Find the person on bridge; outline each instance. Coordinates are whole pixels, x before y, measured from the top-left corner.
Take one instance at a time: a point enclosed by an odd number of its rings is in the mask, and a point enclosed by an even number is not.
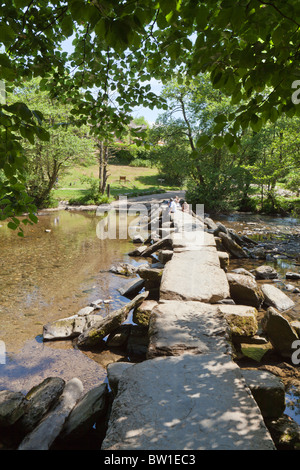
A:
[[[177,209],[177,205],[174,199],[172,197],[170,200],[169,209],[169,213],[175,213]]]
[[[189,205],[185,200],[182,205],[182,211],[185,212],[189,212]]]

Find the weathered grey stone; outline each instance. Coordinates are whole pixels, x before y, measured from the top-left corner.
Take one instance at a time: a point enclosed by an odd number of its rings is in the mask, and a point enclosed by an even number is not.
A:
[[[131,326],[130,324],[125,324],[121,325],[117,328],[111,333],[109,335],[106,342],[107,346],[112,347],[119,347],[124,345],[128,340],[130,334]]]
[[[25,404],[26,406],[25,396],[21,392],[17,392],[6,390],[2,390],[0,393],[0,427],[5,427],[13,425],[17,420],[21,418],[25,411]]]
[[[49,410],[57,401],[63,392],[65,385],[65,381],[58,377],[48,377],[39,384],[31,389],[26,396],[26,411],[18,423],[18,428],[25,434],[31,432],[38,423],[46,414]]]
[[[297,334],[300,339],[300,321],[298,320],[293,320],[295,321],[291,321],[290,324],[293,329]]]
[[[229,254],[226,252],[222,252],[218,251],[218,255],[220,263],[221,268],[225,270],[228,268],[229,264]]]
[[[295,287],[294,285],[290,284],[286,284],[284,287],[287,291],[292,292],[294,291]]]
[[[43,326],[43,340],[63,339],[70,338],[77,336],[80,333],[77,333],[78,329],[83,332],[87,320],[83,317],[78,317],[78,315],[73,315],[73,316],[65,318],[60,319],[47,324]]]
[[[154,300],[145,300],[142,304],[134,309],[132,318],[133,322],[139,325],[144,326],[149,326],[150,317],[152,312],[154,308],[158,303]]]
[[[66,419],[75,405],[82,395],[83,389],[82,383],[79,379],[75,378],[66,383],[64,390],[56,406],[47,414],[33,431],[25,436],[18,448],[20,450],[49,450],[54,441],[60,433],[62,429]]]
[[[266,260],[267,256],[267,254],[264,247],[261,247],[259,246],[252,249],[251,248],[250,254],[251,258],[257,259]]]
[[[243,369],[242,373],[252,393],[254,398],[258,405],[264,418],[275,418],[281,416],[285,409],[285,388],[283,382],[271,372],[258,370],[247,370]]]
[[[192,354],[200,354],[215,351],[221,351],[226,354],[229,350],[229,344],[227,340],[227,323],[224,319],[217,305],[213,305],[199,302],[165,301],[159,303],[152,312],[149,328],[149,344],[147,357],[152,358],[156,356],[175,356],[188,352]]]
[[[247,305],[256,307],[260,307],[263,302],[264,298],[261,290],[254,279],[250,276],[241,274],[231,273],[227,273],[227,279],[229,283],[230,292],[230,296],[235,302],[243,305]]]
[[[140,235],[134,235],[132,240],[134,244],[135,243],[144,243],[145,239]]]
[[[134,257],[138,257],[142,256],[144,251],[148,248],[147,245],[143,245],[141,246],[136,248],[128,253],[128,255]]]
[[[218,353],[195,355],[187,354],[177,357],[164,357],[147,360],[126,369],[123,373],[119,382],[118,394],[113,403],[108,429],[101,450],[225,450],[276,450],[268,431],[265,426],[259,409],[244,381],[239,368],[227,355]]]
[[[298,336],[296,332],[292,327],[288,320],[281,315],[278,310],[272,307],[269,307],[264,317],[262,322],[262,326],[275,350],[277,350],[280,355],[287,358],[291,358],[293,352],[292,343],[296,340],[298,340]]]
[[[272,419],[266,419],[266,424],[268,428],[274,442],[278,450],[299,450],[300,446],[300,427],[298,423],[289,416],[284,414],[278,418]]]
[[[231,237],[226,234],[222,232],[219,232],[219,238],[220,238],[225,249],[225,250],[229,252],[233,258],[248,258],[248,256],[245,250],[233,240],[232,239]]]
[[[204,219],[204,223],[208,228],[212,230],[216,230],[218,229],[218,225],[209,217],[205,217]]]
[[[147,247],[148,248],[144,250],[142,254],[143,257],[148,257],[150,256],[157,251],[164,248],[170,248],[172,245],[171,241],[170,236],[168,236],[160,240]]]
[[[228,231],[227,233],[232,240],[236,242],[239,246],[243,247],[244,243],[242,237],[239,236],[234,229],[228,229]]]
[[[217,229],[216,227],[214,230],[214,236],[218,236],[219,233],[222,232],[226,234],[229,234],[228,230],[225,225],[220,222],[216,222]],[[212,228],[211,226],[210,228]]]
[[[160,282],[162,277],[163,269],[146,267],[141,266],[143,267],[138,268],[137,273],[142,279]]]
[[[287,272],[286,274],[286,278],[289,279],[299,280],[300,279],[300,275],[299,273],[291,272]]]
[[[78,337],[77,346],[81,349],[86,349],[94,347],[98,345],[103,339],[105,337],[112,332],[122,324],[126,319],[130,311],[139,305],[147,298],[149,292],[145,292],[138,295],[124,306],[117,310],[112,312],[105,317],[99,318],[99,322],[95,324],[90,328],[86,330]]]
[[[95,310],[94,307],[90,306],[86,306],[88,307],[85,307],[79,310],[77,313],[78,316],[85,316],[90,314]]]
[[[270,279],[274,279],[278,278],[278,274],[276,270],[272,267],[267,265],[263,265],[258,267],[254,270],[254,274],[257,280]]]
[[[192,251],[175,252],[171,260],[165,265],[160,288],[160,299],[165,300],[193,300],[214,303],[225,298],[230,297],[229,291],[229,287],[224,270],[221,269],[218,255],[215,249],[211,251],[204,248],[202,250]]]
[[[253,336],[257,333],[258,329],[258,324],[257,319],[255,313],[246,308],[247,309],[239,309],[239,308],[235,310],[231,308],[228,312],[224,314],[224,316],[230,328],[231,334],[234,336],[238,336],[249,337]]]
[[[283,312],[292,308],[296,305],[295,304],[292,299],[289,298],[285,293],[275,286],[271,284],[262,284],[261,287],[264,297],[264,302],[266,306],[271,306],[275,308],[281,312]]]
[[[249,271],[243,268],[236,268],[231,271],[233,273],[247,275],[252,276],[250,277],[255,278],[255,275],[253,274]]]
[[[59,439],[63,441],[68,441],[77,440],[85,435],[88,431],[92,429],[94,423],[106,413],[108,404],[108,390],[107,385],[104,383],[99,386],[92,389],[85,394],[77,403],[72,410],[67,419],[59,436]]]
[[[170,260],[172,260],[171,259],[173,255],[173,250],[160,250],[158,253],[158,258],[160,261],[160,262],[164,264]]]
[[[115,266],[111,266],[110,270],[109,271],[115,274],[118,274],[127,276],[131,276],[135,274],[137,268],[134,266],[128,263],[119,263],[119,264]]]
[[[127,344],[127,354],[132,355],[145,356],[147,352],[148,348],[149,339],[148,334],[148,327],[139,325],[132,325],[129,336]]]
[[[75,315],[73,316],[57,320],[49,323],[43,326],[43,340],[48,341],[62,339],[71,339],[77,337],[87,329],[90,328],[99,321],[100,315],[89,315],[81,316]]]
[[[116,363],[112,363],[107,366],[107,376],[109,384],[109,385],[114,396],[116,396],[118,391],[118,384],[122,374],[127,368],[135,364],[131,362],[114,362]]]
[[[197,251],[205,246],[205,247],[209,247],[216,248],[216,244],[214,236],[211,234],[201,230],[197,231],[190,231],[177,232],[173,234],[172,239],[172,247],[174,252],[191,251]]]
[[[138,294],[144,286],[145,282],[144,279],[135,278],[124,286],[119,288],[118,290],[121,295],[125,297],[130,298]]]

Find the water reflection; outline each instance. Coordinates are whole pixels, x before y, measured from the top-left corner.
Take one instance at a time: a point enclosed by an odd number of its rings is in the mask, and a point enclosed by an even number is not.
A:
[[[299,424],[300,424],[300,391],[299,387],[292,385],[287,388],[286,393],[286,406],[285,413],[293,419]]]
[[[56,211],[39,215],[39,224],[25,227],[25,239],[20,238],[3,223],[0,230],[0,340],[5,343],[8,360],[6,366],[0,365],[0,384],[6,373],[12,378],[13,374],[13,365],[22,364],[22,353],[24,362],[30,355],[30,351],[44,357],[41,367],[47,363],[46,357],[53,357],[53,345],[42,345],[38,339],[42,333],[43,325],[54,320],[75,314],[83,307],[98,299],[111,299],[111,303],[103,308],[114,310],[129,301],[120,295],[117,289],[120,285],[120,277],[108,272],[111,265],[129,260],[125,253],[132,250],[132,240],[99,240],[96,235],[96,227],[100,218],[91,213],[83,212]],[[70,355],[69,360],[71,370],[73,361]],[[16,366],[15,371],[22,369]],[[55,357],[57,361],[57,351]]]

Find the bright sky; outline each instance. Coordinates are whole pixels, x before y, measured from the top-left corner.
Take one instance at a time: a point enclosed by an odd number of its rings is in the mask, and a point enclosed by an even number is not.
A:
[[[150,124],[155,123],[156,120],[159,114],[160,114],[164,111],[163,110],[159,110],[155,107],[152,111],[150,108],[145,108],[140,106],[135,108],[135,112],[133,113],[133,117],[139,117],[144,116],[144,117],[149,123]],[[153,79],[150,82],[151,87],[151,91],[154,93],[159,94],[162,88],[162,85],[157,80]]]
[[[154,124],[158,116],[163,111],[156,108],[152,109],[140,106],[134,108],[133,117],[137,118],[143,116],[149,124]],[[74,49],[72,43],[73,37],[71,37],[62,43],[62,49],[69,53]],[[160,93],[162,86],[157,80],[153,79],[150,82],[152,92],[158,94]],[[143,83],[146,84],[147,82]]]

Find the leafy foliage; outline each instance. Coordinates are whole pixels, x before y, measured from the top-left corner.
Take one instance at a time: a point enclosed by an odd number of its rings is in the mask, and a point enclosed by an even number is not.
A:
[[[234,113],[226,110],[215,118],[213,133],[200,135],[194,146],[206,154],[213,148],[225,146],[235,155],[244,133],[248,126],[256,133],[269,121],[274,123],[282,115],[299,116],[300,108],[291,100],[294,85],[299,77],[300,6],[297,0],[281,0],[270,2],[259,0],[212,0],[208,1],[186,0],[145,0],[141,2],[106,0],[37,1],[11,0],[1,4],[0,33],[0,76],[8,88],[32,77],[42,77],[42,87],[49,90],[53,97],[65,100],[71,105],[74,122],[78,125],[88,124],[97,138],[108,145],[112,135],[121,136],[129,122],[131,109],[137,105],[165,107],[165,102],[152,94],[149,82],[150,78],[162,79],[167,84],[175,74],[179,80],[191,80],[207,72],[214,90],[221,90],[230,100],[230,105],[236,107]],[[42,125],[42,116],[22,102],[10,106],[4,103],[0,108],[0,168],[7,177],[0,190],[2,217],[21,213],[30,204],[24,186],[25,155],[22,151],[24,139],[32,144],[36,139],[47,141],[49,136]],[[69,55],[61,49],[61,42],[72,37],[74,51]]]

